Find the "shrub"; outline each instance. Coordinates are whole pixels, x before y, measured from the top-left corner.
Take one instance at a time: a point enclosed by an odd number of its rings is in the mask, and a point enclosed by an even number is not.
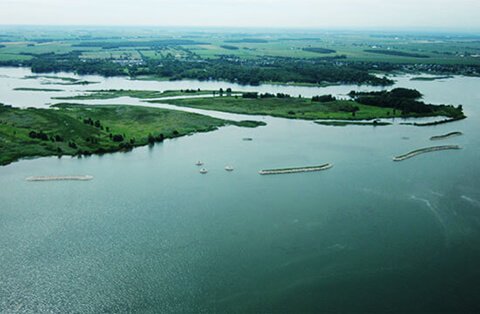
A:
[[[112,136],[112,140],[115,142],[122,142],[124,141],[124,137],[123,136],[119,134],[116,134]]]

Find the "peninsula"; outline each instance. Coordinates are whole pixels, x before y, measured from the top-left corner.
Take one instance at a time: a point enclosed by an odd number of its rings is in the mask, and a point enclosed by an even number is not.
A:
[[[37,109],[33,108],[23,109],[0,105],[0,165],[5,165],[22,158],[44,156],[78,156],[130,150],[136,147],[163,141],[166,139],[178,137],[195,133],[212,131],[227,125],[234,125],[242,127],[257,127],[266,123],[253,121],[244,121],[238,122],[219,119],[197,114],[178,111],[136,106],[116,105],[101,106],[73,104],[58,104],[49,109]]]

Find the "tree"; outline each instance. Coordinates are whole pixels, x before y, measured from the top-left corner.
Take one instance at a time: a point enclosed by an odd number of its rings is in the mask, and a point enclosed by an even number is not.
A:
[[[336,100],[337,99],[333,96],[329,94],[329,95],[316,96],[312,97],[312,101],[319,102],[331,102]]]
[[[114,136],[113,134],[112,140],[115,142],[122,142],[124,141],[124,137],[123,136],[119,134],[115,134]]]
[[[148,139],[147,139],[149,144],[154,144],[155,142],[155,138],[151,133],[148,135]]]

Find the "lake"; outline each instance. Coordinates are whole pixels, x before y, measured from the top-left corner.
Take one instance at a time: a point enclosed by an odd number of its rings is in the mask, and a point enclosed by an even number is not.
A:
[[[426,102],[462,105],[468,118],[458,122],[422,128],[402,125],[380,127],[364,126],[332,127],[305,121],[253,116],[246,118],[264,120],[268,126],[252,129],[229,126],[216,131],[184,137],[129,152],[79,158],[42,158],[17,162],[0,169],[0,312],[59,312],[93,313],[106,312],[178,313],[197,312],[239,313],[252,312],[400,312],[479,311],[480,279],[480,131],[480,79],[464,77],[432,81],[410,81],[411,76],[396,76],[398,87],[416,88],[424,94]],[[0,102],[23,107],[42,107],[56,102],[49,97],[68,95],[91,89],[121,89],[163,90],[188,88],[250,90],[308,96],[325,94],[344,95],[353,89],[372,90],[377,88],[349,86],[335,86],[322,88],[266,85],[252,87],[219,82],[157,82],[87,76],[79,78],[100,83],[83,86],[57,85],[45,78],[23,79],[32,73],[27,69],[0,68]],[[324,172],[271,176],[259,176],[260,169],[324,164],[334,163],[333,169]],[[395,163],[392,157],[421,147],[457,143],[463,150],[431,153]],[[24,178],[39,175],[94,175],[94,180],[86,182],[28,182]],[[465,135],[437,142],[430,141],[429,137],[459,130]],[[14,91],[16,87],[61,88],[65,92],[36,92]],[[139,100],[124,98],[115,100],[88,102],[142,105]],[[202,176],[195,165],[196,160],[203,160],[209,173]],[[245,119],[235,114],[212,113],[220,118]],[[235,172],[224,171],[225,165],[233,165]],[[61,76],[77,77],[69,72]]]

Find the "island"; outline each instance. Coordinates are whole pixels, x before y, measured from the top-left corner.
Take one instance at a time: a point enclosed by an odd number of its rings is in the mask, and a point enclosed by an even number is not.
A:
[[[238,122],[218,119],[198,114],[179,111],[137,106],[117,105],[100,106],[75,104],[58,104],[46,109],[40,109],[32,108],[22,109],[4,105],[0,105],[0,165],[6,165],[21,158],[45,156],[80,156],[130,150],[136,147],[164,141],[165,139],[174,138],[199,132],[206,132],[215,130],[222,126],[233,125],[241,127],[258,127],[266,123],[255,121],[242,121]]]
[[[349,93],[350,99],[339,99],[331,95],[314,96],[310,98],[302,97],[295,97],[282,93],[272,94],[268,93],[244,92],[241,96],[237,95],[213,98],[195,98],[156,100],[149,100],[150,103],[167,103],[172,105],[227,112],[240,114],[261,115],[293,119],[318,120],[372,120],[371,125],[389,125],[385,122],[375,124],[375,119],[400,117],[404,118],[427,117],[441,116],[448,117],[452,122],[465,118],[462,106],[442,105],[427,104],[419,100],[423,95],[415,89],[396,88],[390,91],[372,92],[357,92],[353,91]]]
[[[283,118],[313,120],[323,120],[315,123],[332,126],[361,125],[383,126],[392,124],[386,121],[377,121],[381,118],[407,118],[440,116],[448,118],[437,122],[417,123],[407,123],[416,126],[432,125],[460,120],[465,118],[462,106],[442,105],[427,104],[421,101],[422,95],[419,91],[413,89],[395,88],[390,91],[372,92],[349,92],[349,99],[339,99],[331,95],[322,95],[309,98],[300,96],[296,97],[283,93],[266,93],[234,91],[230,88],[214,90],[202,90],[198,88],[194,89],[160,91],[150,90],[91,90],[79,95],[56,97],[52,98],[59,100],[100,100],[127,97],[141,99],[150,103],[166,103],[179,106],[241,114],[256,115],[266,115]]]
[[[115,105],[89,105],[70,103],[59,103],[47,109],[22,109],[0,105],[0,166],[22,158],[40,156],[78,156],[130,150],[136,147],[163,141],[167,139],[200,132],[212,131],[222,126],[233,125],[244,127],[258,127],[266,123],[255,121],[247,121],[235,122],[187,112],[139,106]],[[290,119],[321,120],[315,123],[326,125],[369,125],[376,126],[387,125],[391,123],[377,120],[381,118],[442,116],[453,122],[465,118],[462,106],[427,104],[419,100],[422,96],[417,90],[397,88],[390,91],[372,92],[351,92],[348,99],[338,99],[331,95],[325,95],[310,97],[294,97],[284,93],[277,94],[250,92],[235,93],[231,89],[207,90],[203,91],[198,89],[161,91],[123,90],[103,90],[93,91],[88,94],[65,97],[65,99],[76,100],[87,99],[91,100],[110,99],[125,96],[135,97],[151,103],[167,103],[172,105],[251,115],[266,115]]]
[[[85,94],[71,96],[53,97],[53,99],[62,100],[95,100],[112,99],[122,97],[129,97],[141,99],[159,99],[168,97],[193,96],[215,96],[232,95],[232,89],[207,90],[203,90],[199,89],[192,89],[170,90],[163,91],[147,90],[125,90],[121,89],[99,90],[88,90]]]

